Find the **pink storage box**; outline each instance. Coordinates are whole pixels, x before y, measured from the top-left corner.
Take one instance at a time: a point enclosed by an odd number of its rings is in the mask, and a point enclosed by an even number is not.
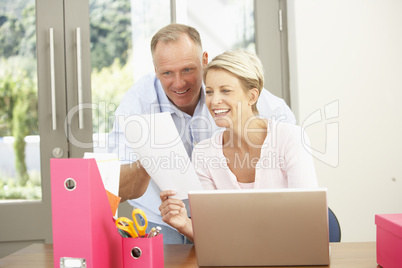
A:
[[[377,240],[376,244],[377,250],[377,263],[381,266],[385,268],[398,268],[402,267],[402,213],[400,214],[383,214],[375,215],[375,223],[377,226]]]

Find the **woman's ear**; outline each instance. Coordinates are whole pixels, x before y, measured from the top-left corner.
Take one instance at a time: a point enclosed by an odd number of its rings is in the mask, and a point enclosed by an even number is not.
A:
[[[252,88],[254,89],[249,90],[250,95],[249,106],[250,106],[254,105],[257,101],[259,96],[259,90],[256,88]]]

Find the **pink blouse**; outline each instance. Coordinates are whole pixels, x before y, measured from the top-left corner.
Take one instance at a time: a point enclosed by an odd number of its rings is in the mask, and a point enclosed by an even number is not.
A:
[[[306,135],[301,127],[286,123],[268,120],[268,133],[261,149],[261,153],[259,161],[253,165],[256,167],[255,174],[254,188],[314,188],[318,187],[316,175],[308,139]],[[192,155],[192,160],[196,171],[202,184],[204,189],[241,189],[236,177],[229,168],[227,164],[227,160],[223,153],[222,143],[223,131],[215,133],[210,139],[203,140],[195,146]],[[234,165],[251,165],[250,161],[239,161]]]

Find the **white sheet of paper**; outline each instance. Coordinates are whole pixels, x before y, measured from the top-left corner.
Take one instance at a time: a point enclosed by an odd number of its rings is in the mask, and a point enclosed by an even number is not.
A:
[[[119,119],[120,127],[125,130],[127,142],[126,146],[128,146],[133,149],[141,163],[147,172],[151,177],[161,190],[175,190],[177,193],[174,198],[183,199],[188,199],[188,191],[193,190],[202,190],[202,186],[200,182],[189,157],[188,156],[170,113],[156,113],[158,114],[136,115]]]
[[[119,191],[120,169],[120,164],[119,159],[117,155],[113,153],[85,153],[83,158],[94,158],[98,166],[99,171],[106,190],[119,197]]]

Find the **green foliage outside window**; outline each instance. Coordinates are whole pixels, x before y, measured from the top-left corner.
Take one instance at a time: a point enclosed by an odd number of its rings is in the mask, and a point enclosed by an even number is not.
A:
[[[112,129],[114,118],[114,113],[123,95],[134,83],[133,76],[133,70],[131,58],[129,58],[126,64],[123,67],[119,59],[116,58],[111,66],[102,68],[99,72],[96,68],[93,70],[91,75],[92,103],[96,104],[97,109],[93,111],[93,133],[109,133]]]
[[[25,136],[38,134],[37,93],[36,79],[29,76],[26,71],[18,67],[10,68],[13,64],[10,60],[1,59],[0,66],[4,70],[0,74],[0,132],[1,136],[14,136],[15,167],[19,184],[24,187],[29,179],[25,162]],[[25,60],[14,58],[14,62],[18,65],[24,63]]]
[[[105,67],[109,67],[118,59],[123,66],[127,63],[129,56],[129,49],[131,46],[131,17],[130,0],[90,0],[90,12],[91,16],[90,21],[91,62],[92,69],[100,70]]]

